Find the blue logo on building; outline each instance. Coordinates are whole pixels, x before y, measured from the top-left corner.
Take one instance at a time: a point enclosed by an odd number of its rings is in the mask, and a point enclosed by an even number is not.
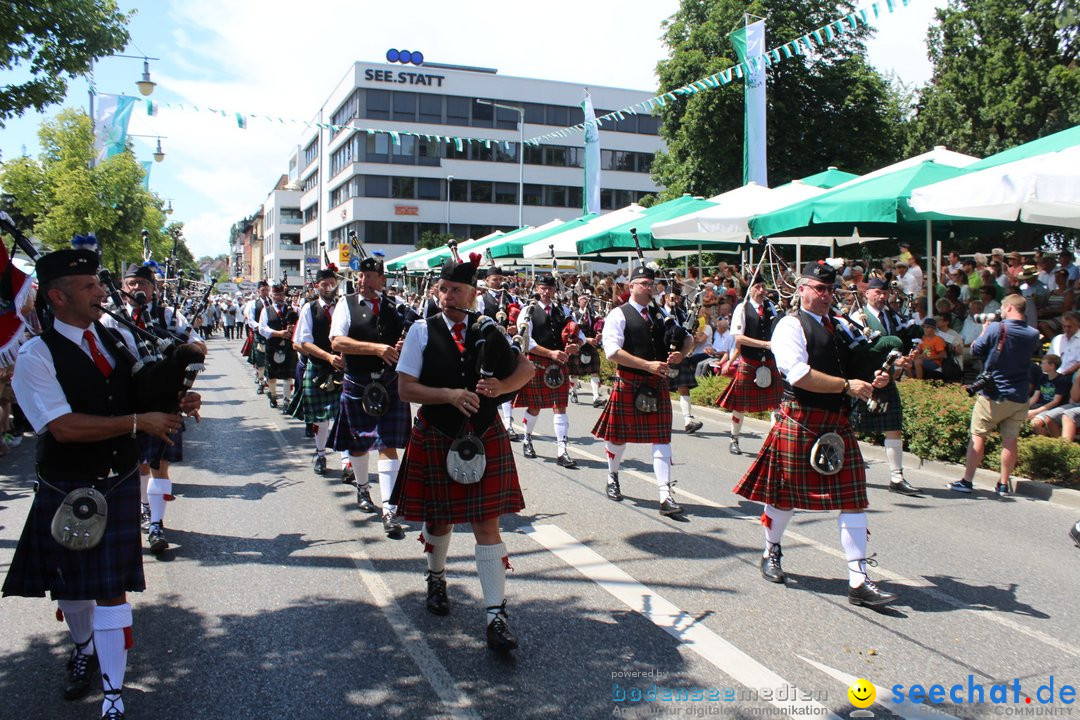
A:
[[[411,64],[419,66],[423,64],[424,58],[423,54],[419,51],[415,51],[391,49],[386,52],[386,61],[392,63],[398,62],[402,64]]]

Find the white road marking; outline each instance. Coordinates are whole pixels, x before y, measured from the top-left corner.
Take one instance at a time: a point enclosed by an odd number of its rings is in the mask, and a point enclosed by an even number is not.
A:
[[[639,613],[735,681],[751,689],[791,687],[792,684],[699,622],[693,617],[555,525],[527,525],[522,531],[528,536],[633,610]],[[832,720],[842,720],[816,701],[796,699],[782,701],[773,699],[770,703],[779,708],[807,708],[803,712]]]
[[[1080,657],[1080,649],[1066,642],[1041,631],[1026,626],[1001,613],[973,608],[967,603],[944,592],[927,583],[912,579],[882,568],[874,568],[874,574],[923,593],[960,611],[972,614],[978,618],[992,622],[1074,657]],[[739,511],[710,499],[679,488],[677,494],[700,504],[720,511],[732,518],[755,523],[759,522],[758,516],[748,516]],[[793,539],[818,551],[839,559],[842,567],[845,560],[844,554],[838,549],[791,530],[790,526],[784,535],[785,539]],[[620,477],[631,476],[647,483],[651,488],[655,488],[655,479],[650,475],[634,470],[620,470]],[[570,446],[573,453],[598,462],[606,463],[606,459],[575,447]]]

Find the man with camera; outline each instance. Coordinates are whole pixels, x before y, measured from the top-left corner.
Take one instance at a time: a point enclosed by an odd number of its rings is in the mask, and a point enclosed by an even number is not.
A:
[[[1028,325],[1025,319],[1027,301],[1023,296],[1014,294],[1005,297],[1002,302],[1002,321],[986,320],[982,334],[972,345],[972,355],[984,359],[984,370],[967,389],[970,395],[977,396],[971,419],[971,437],[968,447],[964,477],[947,485],[954,492],[971,493],[973,489],[972,479],[984,456],[987,436],[996,429],[1002,435],[1001,476],[996,486],[996,493],[1003,498],[1011,492],[1010,475],[1016,463],[1017,439],[1021,428],[1027,417],[1031,359],[1039,343],[1039,332]]]

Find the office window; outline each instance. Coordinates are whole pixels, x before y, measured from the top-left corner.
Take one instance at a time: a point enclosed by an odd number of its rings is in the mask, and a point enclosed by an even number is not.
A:
[[[525,114],[525,123],[546,125],[546,106],[542,104],[532,103],[523,103]]]
[[[471,126],[489,128],[493,127],[494,117],[494,110],[493,106],[481,103],[474,99],[471,105]]]
[[[609,189],[601,189],[600,198],[601,210],[611,210],[614,206],[613,191]]]
[[[366,150],[365,159],[368,162],[386,163],[390,162],[389,156],[391,140],[390,136],[384,133],[375,133],[366,135],[365,146]]]
[[[566,167],[584,167],[584,149],[579,147],[566,147]]]
[[[494,227],[490,225],[471,225],[469,231],[468,238],[475,239],[487,236],[493,232]]]
[[[524,205],[531,206],[539,206],[543,204],[543,186],[536,184],[524,184]]]
[[[315,171],[302,182],[302,191],[306,192],[312,189],[318,185],[319,179],[318,171]]]
[[[468,159],[469,148],[464,142],[459,150],[457,146],[454,142],[448,142],[446,143],[442,143],[443,147],[444,158],[449,159],[457,159],[464,160]]]
[[[654,157],[653,153],[637,153],[637,168],[638,172],[647,173],[651,173],[651,167]]]
[[[417,94],[412,92],[394,91],[392,97],[392,109],[393,107],[392,119],[400,121],[411,121],[415,122],[417,115]]]
[[[495,143],[491,143],[486,146],[482,143],[470,143],[470,156],[472,160],[490,162],[494,160],[494,147]]]
[[[419,118],[420,122],[437,124],[441,124],[443,120],[443,97],[439,95],[419,94]]]
[[[304,210],[304,225],[317,219],[319,214],[319,206],[317,203],[310,206]]]
[[[366,89],[365,117],[372,119],[390,119],[391,96],[391,92],[387,90]]]
[[[638,116],[636,115],[624,114],[623,120],[616,120],[614,128],[616,131],[623,132],[638,133]]]
[[[389,223],[385,221],[369,221],[364,222],[364,242],[376,244],[387,244],[389,235]]]
[[[425,233],[429,233],[438,235],[444,233],[446,229],[445,223],[417,223],[417,231],[418,237],[422,238]]]
[[[446,123],[452,125],[468,126],[470,121],[470,110],[472,101],[468,98],[453,96],[446,96]]]
[[[390,244],[399,245],[410,245],[415,244],[416,238],[415,232],[416,228],[416,223],[392,222],[390,225]]]
[[[494,159],[498,162],[518,163],[518,143],[500,143],[493,143]]]
[[[364,177],[365,183],[365,188],[364,197],[390,197],[390,180],[389,176],[368,175]]]
[[[540,146],[527,144],[525,148],[524,164],[530,164],[539,165],[543,164],[543,148]]]
[[[419,178],[417,181],[417,187],[416,198],[426,200],[440,200],[444,199],[442,191],[442,183],[445,181],[435,178]]]
[[[659,117],[651,115],[638,115],[638,133],[642,134],[655,135],[659,135],[659,127],[660,121]]]
[[[635,172],[635,153],[626,151],[608,151],[608,165],[602,165],[602,169],[631,172]]]
[[[317,159],[319,153],[318,138],[315,138],[304,150],[304,167],[306,167]]]
[[[279,262],[281,270],[294,274],[299,274],[300,270],[300,259],[280,259]]]
[[[400,135],[398,144],[391,143],[391,159],[394,164],[416,164],[417,140],[416,136]]]
[[[495,108],[495,127],[501,129],[518,130],[518,122],[520,115],[517,111],[500,108]]]
[[[550,185],[545,185],[543,191],[543,205],[550,207],[567,207],[567,191],[566,186]]]
[[[579,185],[568,186],[568,193],[567,206],[573,208],[582,208],[584,204],[583,199],[583,188]]]
[[[415,199],[416,195],[416,183],[415,178],[407,177],[395,177],[391,177],[391,197],[399,199]]]
[[[450,191],[450,200],[454,202],[468,202],[468,181],[463,179],[456,179],[449,183]]]
[[[547,105],[546,124],[565,127],[569,125],[569,108],[564,106]]]
[[[442,149],[439,141],[420,138],[416,138],[418,150],[417,159],[417,164],[427,166],[440,166]]]
[[[556,167],[565,167],[567,158],[566,147],[558,146],[549,146],[544,149],[544,165]]]
[[[480,181],[474,180],[470,182],[470,201],[476,203],[491,203],[493,199],[493,183],[488,181]]]
[[[518,188],[517,184],[512,183],[496,182],[495,187],[494,201],[498,204],[517,204],[517,192]]]

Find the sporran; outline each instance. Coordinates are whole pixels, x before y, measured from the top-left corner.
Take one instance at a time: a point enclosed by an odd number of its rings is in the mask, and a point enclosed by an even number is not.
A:
[[[769,388],[772,385],[773,379],[772,369],[765,365],[763,365],[756,368],[754,379],[754,384],[761,389]]]
[[[814,470],[823,475],[830,476],[838,474],[843,466],[845,451],[843,438],[837,433],[833,432],[827,432],[817,438],[810,450],[810,464]]]
[[[51,525],[51,533],[56,542],[68,550],[77,551],[87,550],[95,547],[100,543],[106,528],[108,508],[105,496],[92,487],[84,487],[72,491],[67,494],[54,515]]]
[[[480,482],[486,469],[486,456],[483,444],[477,436],[470,432],[466,433],[453,441],[447,455],[446,464],[447,470],[452,480],[462,485],[471,485]]]

